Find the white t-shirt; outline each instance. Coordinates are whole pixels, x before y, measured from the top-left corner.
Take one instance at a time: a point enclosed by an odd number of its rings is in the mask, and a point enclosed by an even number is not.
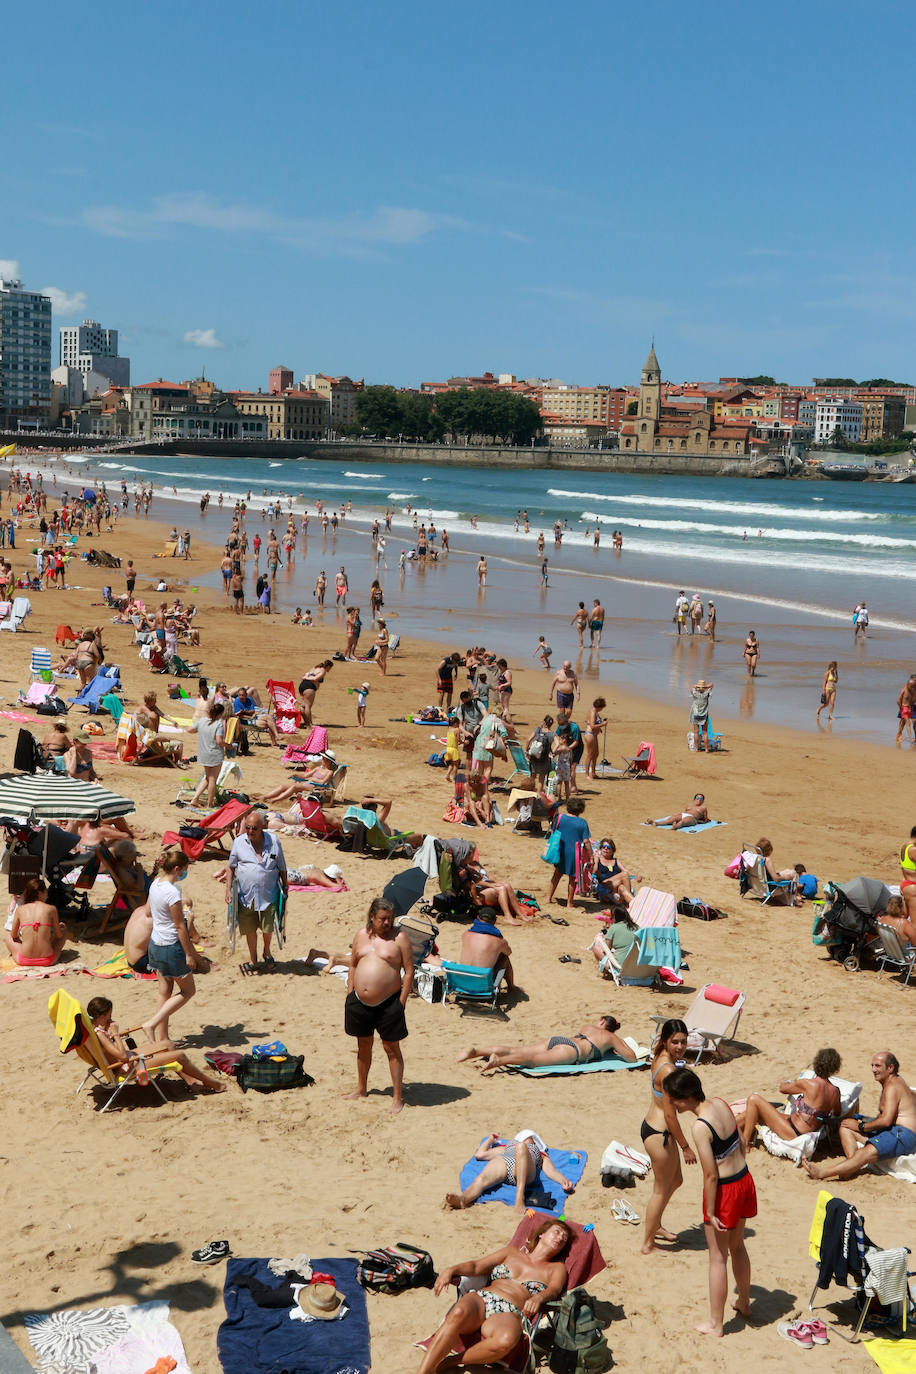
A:
[[[164,878],[156,878],[151,885],[148,896],[149,904],[153,919],[151,939],[155,944],[163,946],[178,943],[178,932],[171,915],[170,908],[176,901],[181,902],[181,892],[178,886]]]

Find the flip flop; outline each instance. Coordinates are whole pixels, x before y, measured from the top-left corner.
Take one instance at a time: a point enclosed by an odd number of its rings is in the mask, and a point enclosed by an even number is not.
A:
[[[249,962],[246,962],[239,965],[240,971],[244,976],[252,975],[256,973],[257,969],[256,965]]]
[[[581,964],[581,959],[577,957],[567,954],[565,954],[559,957],[558,962],[565,964]]]
[[[569,922],[566,918],[553,916],[548,913],[544,913],[551,922],[558,926],[565,927],[569,927]]]
[[[275,958],[269,954],[265,954],[263,960],[264,964],[268,967],[274,967],[276,963]]]

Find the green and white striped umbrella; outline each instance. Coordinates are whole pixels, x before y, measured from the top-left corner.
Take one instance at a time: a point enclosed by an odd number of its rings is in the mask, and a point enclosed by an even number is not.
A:
[[[0,775],[0,815],[24,819],[32,815],[39,820],[79,820],[90,819],[98,813],[105,820],[135,812],[134,802],[95,783],[78,780],[61,775],[6,773]]]

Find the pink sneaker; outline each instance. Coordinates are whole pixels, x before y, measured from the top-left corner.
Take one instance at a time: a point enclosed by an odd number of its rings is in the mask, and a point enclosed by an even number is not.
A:
[[[811,1337],[814,1343],[820,1345],[825,1345],[829,1343],[826,1324],[819,1320],[813,1320],[805,1322],[800,1322],[796,1324],[796,1330],[806,1331]]]
[[[812,1349],[814,1344],[813,1338],[805,1325],[801,1323],[779,1323],[777,1329],[779,1335],[797,1347],[805,1349]]]

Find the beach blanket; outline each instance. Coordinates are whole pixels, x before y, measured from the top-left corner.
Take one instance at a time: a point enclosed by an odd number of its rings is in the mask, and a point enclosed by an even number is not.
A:
[[[696,833],[703,830],[727,825],[727,823],[715,820],[710,820],[706,822],[680,827],[676,833]],[[657,819],[654,823],[655,828],[666,830],[671,830],[672,826],[662,826]]]
[[[158,977],[155,972],[139,973],[130,968],[125,951],[123,947],[97,967],[85,971],[95,977],[104,978],[123,978],[154,980]]]
[[[564,1063],[534,1067],[520,1067],[510,1066],[513,1070],[531,1077],[626,1070],[646,1067],[648,1060],[643,1058],[634,1062],[626,1061],[616,1056],[612,1056],[593,1063],[583,1064],[570,1064]]]
[[[40,724],[43,723],[43,718],[33,714],[27,714],[17,711],[6,710],[0,712],[0,716],[11,720],[18,723]]]
[[[169,1302],[152,1301],[132,1306],[69,1310],[25,1315],[25,1324],[29,1339],[39,1358],[38,1368],[41,1374],[147,1374],[160,1358],[169,1357],[175,1361],[174,1374],[191,1374],[179,1333],[169,1320]]]
[[[883,1374],[916,1374],[916,1341],[880,1338],[872,1339],[864,1338],[865,1348]]]
[[[94,757],[110,761],[118,761],[117,743],[116,740],[95,739],[89,742],[89,748]]]
[[[356,1280],[357,1260],[332,1258],[311,1260],[313,1271],[332,1275],[338,1290],[346,1296],[348,1310],[345,1316],[331,1321],[291,1319],[289,1308],[269,1308],[257,1306],[246,1287],[238,1287],[237,1279],[247,1276],[275,1288],[279,1283],[265,1259],[230,1259],[227,1264],[224,1298],[227,1316],[217,1332],[217,1350],[224,1374],[278,1374],[278,1370],[294,1374],[368,1374],[370,1362],[369,1329],[365,1293]]]
[[[539,1173],[525,1192],[525,1206],[536,1207],[558,1215],[563,1212],[567,1196],[559,1184]],[[559,1172],[576,1184],[582,1177],[588,1158],[586,1151],[567,1151],[550,1148],[549,1158]],[[504,1183],[482,1194],[477,1203],[500,1201],[511,1207],[515,1204],[516,1189],[514,1184]],[[459,1180],[461,1190],[467,1188],[485,1167],[485,1162],[472,1157],[462,1168]]]
[[[70,973],[84,973],[89,971],[83,963],[76,962],[48,967],[22,967],[10,957],[0,961],[0,980],[4,983],[10,983],[18,981],[33,980],[65,976]]]
[[[328,887],[316,884],[300,884],[289,882],[289,891],[317,893],[328,892],[344,892],[349,890],[346,883],[339,883],[332,887]]]

